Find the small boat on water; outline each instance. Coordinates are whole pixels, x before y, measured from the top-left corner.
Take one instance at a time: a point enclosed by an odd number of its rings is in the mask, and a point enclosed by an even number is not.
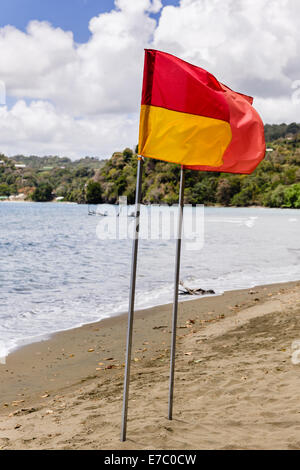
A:
[[[93,216],[97,216],[104,217],[108,216],[108,212],[106,211],[102,212],[97,210],[97,206],[96,208],[90,208],[90,205],[88,208],[88,215]]]
[[[98,206],[94,207],[88,206],[88,215],[93,216],[107,217],[107,216],[112,215],[114,214],[109,214],[107,210],[103,211],[99,210],[101,209],[97,207]],[[132,212],[124,213],[124,215],[131,218],[135,217],[135,213],[134,211]],[[123,207],[119,206],[119,209],[116,215],[116,217],[120,217]]]

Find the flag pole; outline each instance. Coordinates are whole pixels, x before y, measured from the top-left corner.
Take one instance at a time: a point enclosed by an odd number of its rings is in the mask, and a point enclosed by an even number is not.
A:
[[[132,255],[130,290],[128,317],[127,344],[126,351],[125,372],[124,381],[123,404],[121,440],[122,442],[126,441],[127,426],[128,406],[129,389],[130,379],[130,370],[132,350],[132,337],[133,329],[134,311],[135,291],[136,281],[137,259],[138,249],[139,233],[140,211],[143,164],[143,159],[140,155],[138,158],[137,175],[135,209],[135,224],[133,244]]]
[[[185,187],[184,169],[181,165],[180,182],[179,200],[178,211],[178,226],[177,230],[176,251],[175,269],[174,292],[172,327],[171,354],[170,363],[170,371],[169,394],[169,398],[168,419],[171,420],[173,419],[173,404],[174,384],[175,366],[176,344],[177,317],[178,311],[178,294],[179,282],[180,268],[181,246],[182,231],[183,219],[184,197],[184,185]]]

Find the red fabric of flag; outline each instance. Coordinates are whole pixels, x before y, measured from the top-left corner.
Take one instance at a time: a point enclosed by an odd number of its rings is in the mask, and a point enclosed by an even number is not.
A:
[[[242,174],[251,174],[265,156],[266,149],[263,124],[259,115],[253,107],[253,98],[236,92],[221,83],[209,72],[167,53],[147,48],[145,52],[145,61],[140,124],[139,151],[142,156],[181,164],[185,168],[202,171],[224,172]]]
[[[221,84],[224,91],[224,95],[229,106],[230,114],[230,123],[232,134],[232,139],[223,156],[223,164],[218,167],[207,166],[203,165],[191,166],[185,166],[185,168],[194,170],[243,174],[251,174],[262,160],[265,158],[266,148],[263,123],[259,115],[252,106],[253,98],[233,91],[225,85]]]

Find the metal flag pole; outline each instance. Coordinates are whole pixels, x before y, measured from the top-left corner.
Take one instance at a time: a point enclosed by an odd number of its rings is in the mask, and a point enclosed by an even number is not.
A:
[[[178,311],[178,294],[179,282],[180,268],[181,246],[182,231],[183,219],[184,197],[184,187],[185,183],[184,176],[184,171],[183,166],[181,167],[180,180],[179,205],[178,208],[178,222],[176,246],[175,274],[174,287],[173,315],[172,320],[172,335],[171,348],[170,371],[169,396],[169,400],[168,419],[172,421],[173,415],[173,405],[174,383],[175,366],[176,344],[177,317]]]
[[[121,440],[122,442],[126,441],[128,406],[129,389],[130,379],[130,372],[132,348],[132,335],[133,331],[134,309],[137,263],[138,245],[139,233],[140,211],[141,194],[142,184],[143,158],[139,156],[138,158],[137,175],[135,209],[135,225],[133,245],[131,270],[130,293],[129,304],[128,319],[127,342],[124,383],[123,406],[122,421]]]

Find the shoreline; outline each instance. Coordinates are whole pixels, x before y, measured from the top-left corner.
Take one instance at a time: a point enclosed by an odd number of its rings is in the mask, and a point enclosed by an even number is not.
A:
[[[54,331],[50,333],[46,333],[28,338],[19,339],[19,342],[24,344],[17,344],[8,351],[6,355],[0,357],[0,365],[6,365],[7,358],[11,355],[19,351],[28,346],[46,341],[50,341],[56,335],[76,330],[93,325],[98,325],[104,321],[126,316],[127,319],[128,311],[118,312],[111,315],[95,321],[79,324],[72,327],[61,330]],[[223,291],[219,293],[202,295],[200,296],[186,296],[185,298],[179,299],[179,305],[183,302],[199,301],[208,298],[213,298],[222,296],[226,293],[230,293],[233,294],[234,292],[245,291],[261,287],[283,285],[300,281],[296,280],[294,281],[286,281],[277,283],[254,285],[244,288],[231,289],[227,291]],[[138,308],[134,311],[136,315],[162,307],[172,309],[172,303],[164,303],[160,304],[156,304],[150,307]]]
[[[8,356],[6,365],[0,365],[1,394],[0,399],[0,448],[122,448],[167,448],[199,448],[201,429],[188,441],[173,443],[172,432],[166,441],[155,440],[160,433],[166,434],[164,426],[178,427],[178,418],[171,424],[165,418],[168,380],[171,319],[171,304],[137,311],[135,317],[133,344],[132,379],[129,418],[129,440],[123,444],[119,442],[126,335],[127,329],[127,313],[52,335],[49,339],[22,347]],[[218,357],[220,362],[212,373],[212,378],[222,370],[225,351],[229,341],[226,335],[227,324],[234,328],[239,317],[246,319],[249,311],[257,322],[262,314],[266,319],[281,310],[298,307],[300,302],[288,299],[300,293],[300,281],[295,281],[226,292],[221,295],[194,299],[179,304],[177,361],[175,395],[176,408],[184,406],[186,400],[179,390],[186,380],[197,380],[194,385],[195,399],[199,400],[201,390],[208,386],[196,372],[196,362],[200,367],[210,340],[201,340],[204,333],[210,329],[218,329],[221,343],[213,348],[224,352]],[[290,357],[290,346],[292,341],[300,338],[300,326],[293,326],[284,356]],[[201,408],[183,412],[185,420],[189,421],[188,416],[198,415]],[[252,338],[251,329],[244,339],[257,341],[259,336]],[[263,354],[263,348],[257,352],[254,347],[251,361],[255,359],[257,354]],[[231,347],[236,350],[243,344],[234,340]],[[206,359],[204,374],[209,373],[210,360]],[[143,439],[141,435],[145,419],[147,431]],[[215,384],[209,393],[217,393],[220,387]],[[150,423],[145,413],[145,405],[151,416]],[[91,425],[93,429],[90,436],[85,429]],[[216,439],[212,447],[221,448]],[[148,447],[144,442],[150,432]],[[92,436],[95,432],[98,436],[97,443]],[[240,364],[247,362],[243,354]],[[94,417],[83,422],[86,415]],[[249,391],[249,383],[242,383]],[[285,333],[279,327],[278,334]],[[199,349],[198,340],[202,351],[195,353]],[[65,420],[69,420],[69,425],[64,425]],[[92,423],[96,420],[98,424],[93,427]],[[136,410],[136,417],[133,412],[133,406]],[[141,400],[141,393],[145,400]]]
[[[82,205],[78,203],[77,202],[65,201],[54,201],[56,200],[47,201],[41,202],[43,201],[35,201],[22,199],[18,200],[10,200],[6,199],[8,200],[1,200],[0,203],[23,203],[46,204],[54,204],[52,203],[61,204],[71,204]],[[85,205],[87,205],[86,203]]]
[[[247,206],[226,206],[215,204],[211,205],[205,205],[205,208],[229,209],[260,209],[281,210],[285,210],[300,211],[300,208],[288,207],[275,207],[255,205]],[[54,200],[41,202],[37,201],[27,200],[0,200],[0,203],[23,203],[46,204],[61,204],[84,205],[86,206],[94,204],[84,203],[80,203],[72,201],[58,201]],[[145,207],[154,206],[162,206],[166,205],[166,207],[173,207],[166,204],[160,203],[162,204],[140,204]],[[110,204],[105,202],[94,205],[107,205],[118,206],[118,203],[114,204]],[[134,204],[130,204],[127,206],[134,206]],[[177,204],[174,205],[177,206]]]

